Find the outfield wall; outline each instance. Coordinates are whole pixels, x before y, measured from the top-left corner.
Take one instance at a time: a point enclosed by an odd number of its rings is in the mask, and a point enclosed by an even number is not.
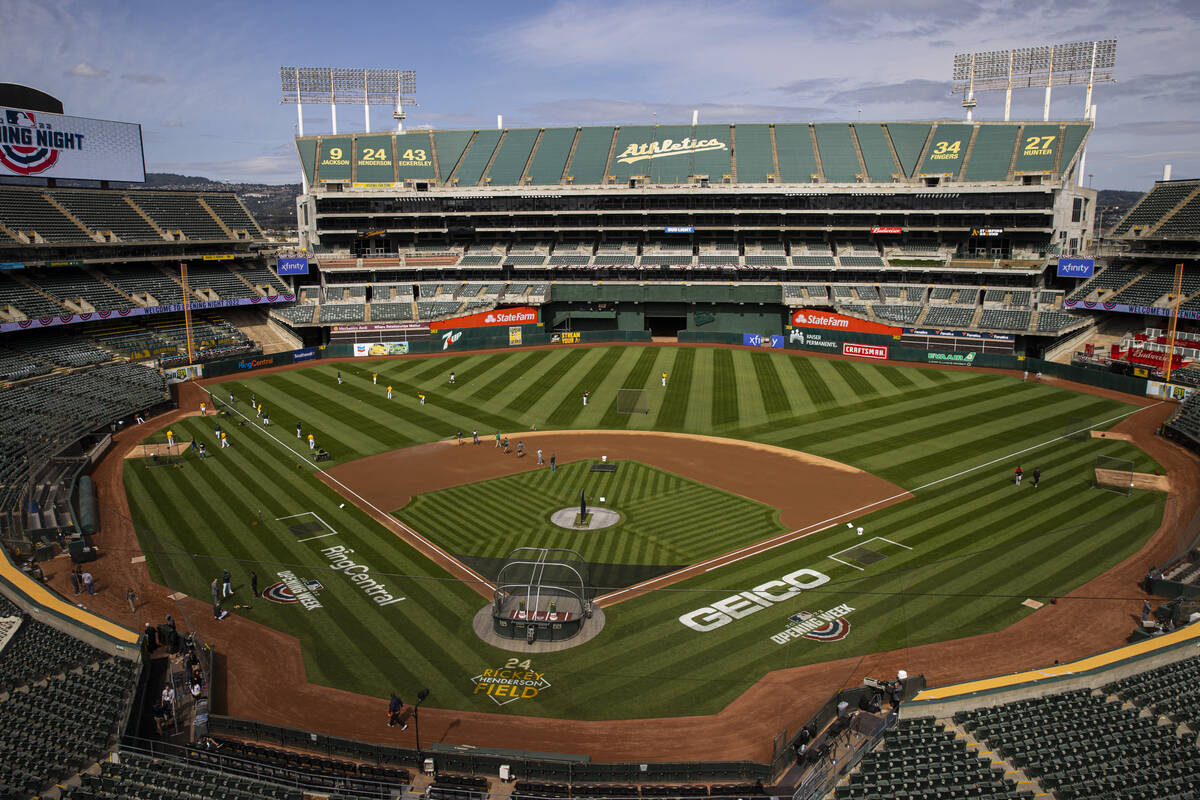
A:
[[[900,344],[897,336],[877,334],[791,327],[781,334],[755,328],[743,334],[718,331],[679,331],[679,343],[745,346],[809,351],[844,356],[930,365],[971,366],[1037,373],[1142,397],[1147,396],[1148,379],[1014,355],[977,352],[950,352],[922,349]],[[215,377],[321,358],[337,358],[358,356],[423,355],[460,351],[558,345],[650,342],[651,333],[642,329],[550,331],[543,324],[437,330],[427,337],[395,342],[387,352],[373,352],[368,345],[341,343],[272,354],[218,360],[203,366],[203,377]]]

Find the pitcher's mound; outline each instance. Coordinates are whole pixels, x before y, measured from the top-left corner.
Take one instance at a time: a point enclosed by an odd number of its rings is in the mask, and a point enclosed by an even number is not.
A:
[[[609,527],[620,521],[620,514],[610,509],[600,508],[589,508],[588,513],[588,518],[584,524],[576,524],[579,517],[579,510],[576,506],[555,511],[551,516],[551,521],[560,527],[570,530],[588,531]]]

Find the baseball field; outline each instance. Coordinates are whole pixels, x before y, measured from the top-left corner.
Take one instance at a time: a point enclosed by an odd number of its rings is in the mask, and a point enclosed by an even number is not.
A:
[[[1124,494],[1091,487],[1097,455],[1128,459],[1140,473],[1160,466],[1129,442],[1087,436],[1138,412],[1140,405],[985,371],[929,369],[741,349],[621,346],[543,349],[379,361],[323,363],[206,385],[222,415],[190,416],[172,425],[178,440],[207,442],[207,459],[188,449],[178,469],[135,457],[125,461],[124,480],[140,544],[154,580],[201,600],[210,599],[210,582],[228,568],[236,589],[223,608],[298,638],[309,682],[378,697],[428,686],[431,704],[440,708],[589,720],[712,714],[776,670],[999,630],[1035,612],[1026,601],[1050,602],[1137,551],[1163,519],[1164,494],[1139,490]],[[529,654],[485,644],[472,629],[473,619],[491,598],[490,569],[519,545],[577,549],[591,564],[605,627],[588,643],[558,652]],[[567,531],[548,522],[552,512],[578,505],[580,488],[593,504],[619,513],[619,522],[601,531]],[[618,413],[617,389],[647,389],[647,414]],[[524,445],[525,456],[494,447],[497,432]],[[556,456],[556,472],[536,463],[537,449]],[[618,466],[616,473],[591,472],[602,456]],[[307,435],[331,459],[312,460]],[[251,399],[271,418],[268,427],[252,408]],[[482,679],[504,673],[505,689]],[[263,597],[250,595],[251,569]],[[218,447],[218,424],[232,446]]]

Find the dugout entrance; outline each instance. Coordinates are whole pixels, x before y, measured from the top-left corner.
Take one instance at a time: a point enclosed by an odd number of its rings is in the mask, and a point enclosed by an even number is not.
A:
[[[585,621],[591,618],[593,588],[590,584],[587,562],[579,553],[568,549],[521,547],[510,552],[498,572],[492,607],[493,630],[500,637],[529,641],[560,641],[572,638],[582,630]]]

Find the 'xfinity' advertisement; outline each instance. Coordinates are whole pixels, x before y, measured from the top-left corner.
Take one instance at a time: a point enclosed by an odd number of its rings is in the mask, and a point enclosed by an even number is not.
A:
[[[1057,276],[1062,277],[1089,278],[1093,276],[1094,270],[1094,259],[1083,259],[1059,258],[1057,268]]]

